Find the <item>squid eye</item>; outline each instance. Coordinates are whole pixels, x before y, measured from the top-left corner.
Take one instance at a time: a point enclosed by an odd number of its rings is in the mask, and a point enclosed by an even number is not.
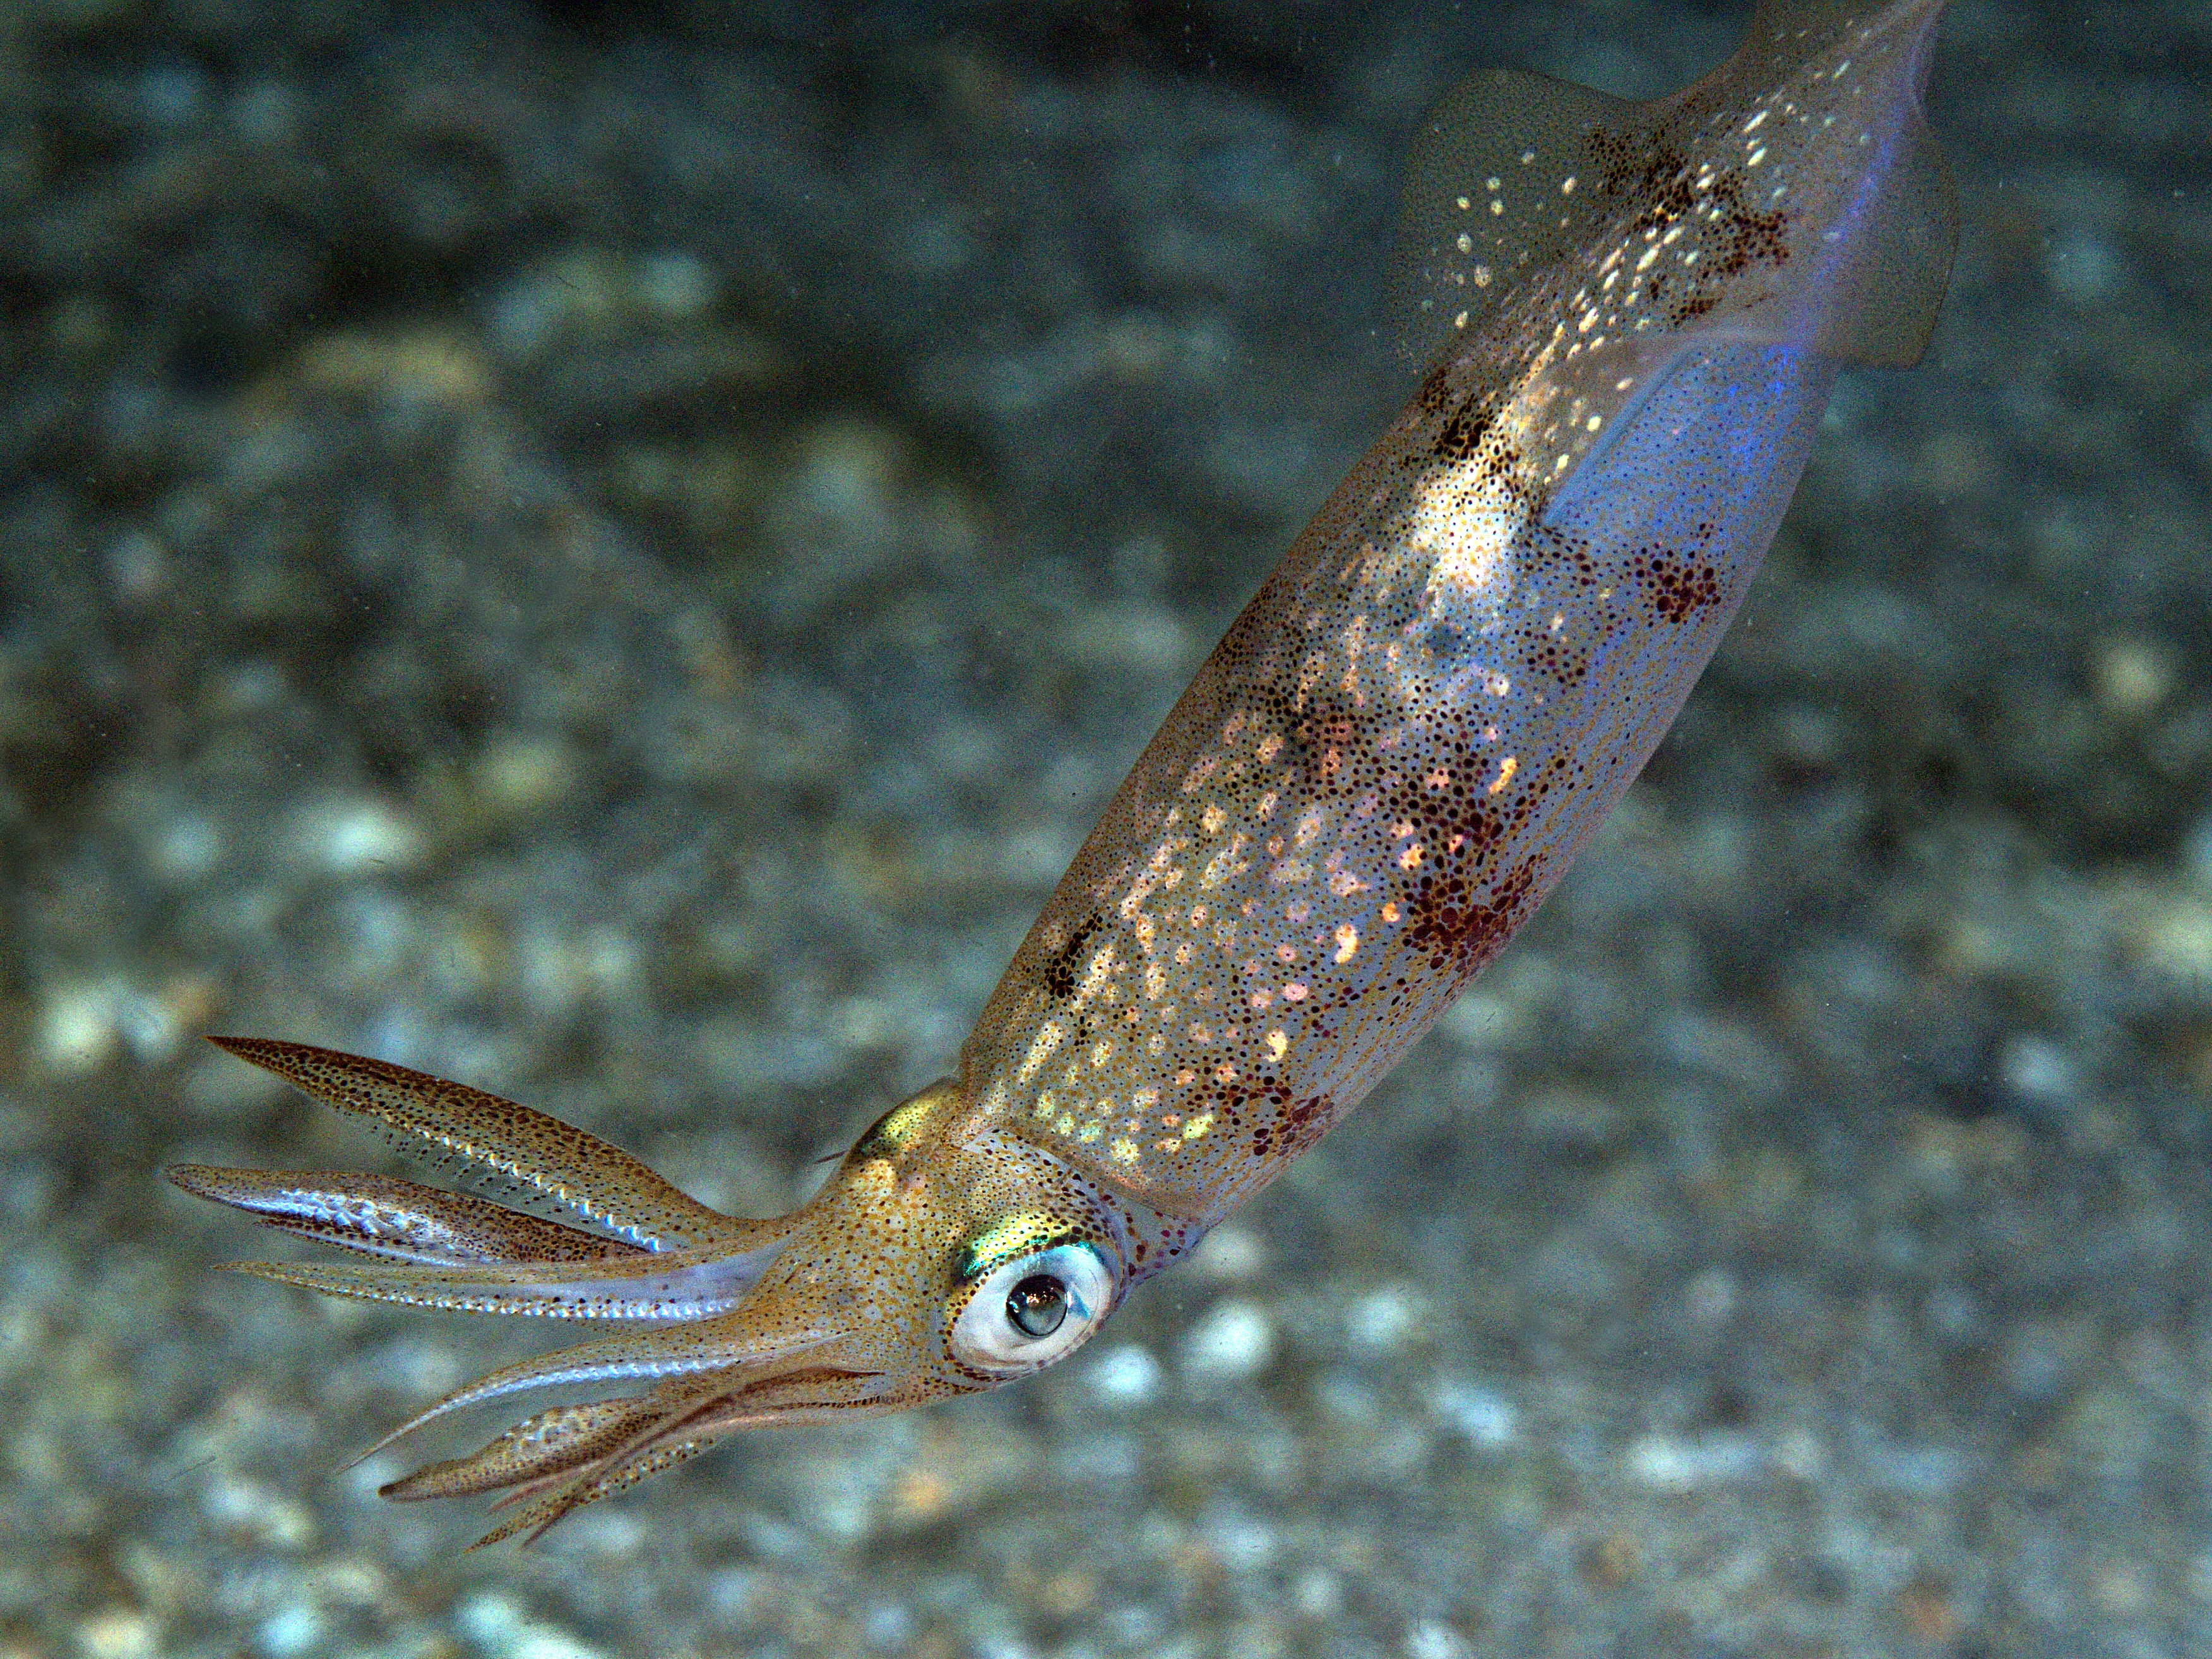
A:
[[[1048,1274],[1034,1274],[1019,1282],[1007,1297],[1006,1317],[1018,1330],[1033,1338],[1042,1339],[1055,1333],[1063,1322],[1069,1306],[1066,1286],[1060,1279]]]
[[[983,1278],[954,1322],[950,1339],[956,1357],[979,1368],[1009,1375],[1036,1369],[1064,1357],[1093,1332],[1110,1309],[1114,1289],[1111,1271],[1097,1250],[1087,1244],[1066,1244],[1004,1262]]]

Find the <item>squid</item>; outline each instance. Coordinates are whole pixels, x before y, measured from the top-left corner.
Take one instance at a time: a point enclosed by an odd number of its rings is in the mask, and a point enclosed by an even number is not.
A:
[[[174,1168],[178,1186],[349,1255],[326,1264],[238,1263],[278,1285],[410,1307],[599,1322],[611,1334],[492,1372],[429,1405],[385,1438],[539,1389],[568,1391],[469,1455],[429,1464],[381,1489],[397,1500],[499,1493],[507,1516],[482,1542],[528,1536],[742,1430],[895,1411],[1002,1386],[1060,1360],[1346,1116],[1528,919],[1648,760],[1721,637],[1780,524],[1840,367],[1917,361],[1947,285],[1956,218],[1948,174],[1921,111],[1942,0],[1763,0],[1735,55],[1691,87],[1641,104],[1512,71],[1476,73],[1424,118],[1407,171],[1397,304],[1426,378],[1229,629],[1121,787],[1018,951],[948,1077],[896,1106],[862,1134],[813,1198],[778,1219],[734,1219],[695,1201],[621,1150],[525,1105],[377,1060],[277,1040],[219,1036],[219,1047],[381,1130],[473,1190],[356,1174]]]

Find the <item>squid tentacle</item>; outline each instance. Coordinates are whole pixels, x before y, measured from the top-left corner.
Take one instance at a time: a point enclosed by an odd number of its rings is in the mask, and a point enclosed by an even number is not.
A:
[[[346,1172],[252,1170],[185,1164],[171,1168],[168,1178],[188,1192],[246,1212],[279,1232],[367,1255],[423,1265],[561,1262],[648,1255],[646,1246],[513,1209],[473,1195],[453,1194],[403,1179]]]
[[[226,1264],[228,1270],[325,1294],[445,1311],[610,1321],[702,1320],[729,1313],[758,1279],[785,1243],[783,1231],[768,1227],[770,1237],[750,1249],[732,1253],[712,1246],[659,1255],[641,1252],[593,1260],[421,1265],[246,1262]]]
[[[470,1551],[484,1548],[522,1534],[525,1544],[534,1542],[554,1525],[577,1509],[602,1499],[685,1461],[710,1448],[721,1436],[717,1433],[659,1444],[616,1467],[598,1468],[531,1503],[526,1491],[518,1491],[501,1503],[526,1502],[526,1506],[467,1547]]]
[[[451,1412],[539,1388],[616,1381],[627,1378],[657,1380],[769,1364],[801,1354],[846,1334],[834,1330],[812,1330],[751,1340],[732,1328],[732,1316],[701,1322],[623,1334],[574,1346],[505,1366],[446,1395],[390,1431],[353,1460],[357,1464]]]
[[[335,1109],[378,1122],[396,1141],[438,1164],[457,1164],[475,1179],[493,1183],[501,1195],[549,1202],[649,1249],[664,1250],[732,1238],[742,1225],[693,1199],[625,1152],[580,1128],[520,1103],[398,1066],[323,1048],[267,1039],[214,1036],[216,1046],[284,1079]]]
[[[474,1453],[428,1464],[380,1488],[380,1495],[398,1501],[417,1501],[478,1494],[537,1483],[597,1461],[627,1441],[639,1420],[658,1413],[649,1396],[628,1395],[556,1407],[517,1423]]]
[[[788,1424],[867,1411],[872,1393],[895,1388],[895,1380],[831,1368],[826,1371],[802,1370],[759,1377],[731,1392],[702,1395],[686,1383],[672,1383],[642,1399],[664,1405],[660,1411],[638,1414],[654,1418],[589,1462],[565,1462],[522,1479],[495,1507],[528,1506],[471,1547],[483,1547],[521,1533],[532,1542],[574,1510],[609,1497],[707,1449],[726,1436],[772,1419]],[[827,1376],[845,1385],[846,1402],[836,1406],[791,1404],[784,1396],[817,1385]]]

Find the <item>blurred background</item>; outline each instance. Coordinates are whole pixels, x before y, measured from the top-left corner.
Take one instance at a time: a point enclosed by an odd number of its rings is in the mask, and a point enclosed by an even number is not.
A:
[[[166,1162],[402,1169],[376,1139],[195,1040],[209,1029],[334,1043],[514,1095],[615,1139],[718,1206],[779,1212],[888,1103],[944,1071],[1022,932],[1147,734],[1233,613],[1410,386],[1379,308],[1403,140],[1424,105],[1472,66],[1503,61],[1643,97],[1702,74],[1733,46],[1740,9],[1677,3],[416,3],[389,0],[20,0],[0,26],[0,1656],[588,1659],[611,1655],[1227,1656],[2158,1656],[2212,1652],[2212,15],[2193,3],[2034,7],[1954,0],[1930,100],[1966,206],[1954,292],[1923,367],[1848,378],[1768,572],[1675,733],[1583,864],[1492,972],[1356,1117],[1068,1364],[1018,1389],[901,1418],[751,1438],[574,1519],[533,1551],[459,1557],[483,1510],[379,1502],[402,1455],[332,1471],[410,1410],[547,1334],[334,1304],[209,1269],[289,1246],[159,1182]]]

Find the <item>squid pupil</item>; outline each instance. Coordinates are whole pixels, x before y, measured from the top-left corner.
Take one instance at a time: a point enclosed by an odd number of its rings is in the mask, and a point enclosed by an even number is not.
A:
[[[1031,1338],[1041,1338],[1054,1333],[1065,1320],[1067,1304],[1066,1287],[1059,1279],[1045,1274],[1036,1274],[1022,1279],[1007,1296],[1006,1310],[1008,1318],[1016,1328]]]

